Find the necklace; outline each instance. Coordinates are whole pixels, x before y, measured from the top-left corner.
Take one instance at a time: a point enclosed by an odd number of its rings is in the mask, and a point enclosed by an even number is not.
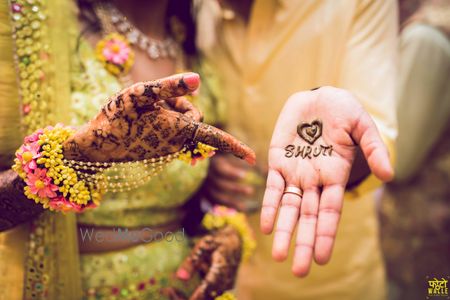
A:
[[[111,23],[119,33],[125,36],[130,43],[145,52],[150,58],[154,60],[168,58],[173,59],[177,58],[180,48],[179,44],[170,36],[163,40],[157,40],[148,37],[137,28],[115,7],[111,3],[106,3],[104,6]]]
[[[155,60],[166,58],[175,60],[176,69],[180,70],[184,69],[184,59],[181,44],[184,39],[176,38],[182,33],[184,28],[174,28],[174,23],[178,22],[171,22],[172,33],[176,39],[169,37],[162,41],[149,38],[129,22],[125,16],[119,12],[119,10],[109,3],[101,3],[94,5],[94,10],[100,22],[104,37],[96,44],[96,55],[98,60],[102,62],[105,68],[112,74],[118,77],[123,86],[130,86],[133,82],[131,78],[129,72],[134,63],[134,53],[132,46],[137,47],[146,53],[150,59]]]

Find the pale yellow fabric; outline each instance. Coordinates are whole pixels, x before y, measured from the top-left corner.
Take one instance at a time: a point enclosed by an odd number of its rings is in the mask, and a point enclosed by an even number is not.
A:
[[[396,180],[405,180],[414,175],[423,164],[432,147],[445,130],[450,116],[450,43],[447,37],[439,30],[429,25],[417,23],[409,25],[402,33],[401,42],[400,78],[398,100],[398,114],[399,134],[397,142],[397,152],[402,154],[398,158],[396,166]]]
[[[276,119],[286,99],[295,92],[325,85],[331,85],[347,89],[354,93],[374,119],[390,148],[396,135],[395,104],[397,33],[397,8],[394,0],[360,1],[353,0],[339,1],[281,1],[255,0],[247,28],[240,18],[224,20],[218,26],[217,45],[205,54],[209,62],[221,76],[222,90],[218,97],[228,105],[226,129],[245,141],[256,150],[260,169],[266,168],[268,147]],[[295,278],[291,273],[291,260],[281,264],[273,262],[271,255],[272,238],[259,234],[258,215],[250,217],[258,238],[258,250],[252,261],[242,268],[238,284],[239,299],[383,299],[385,295],[384,271],[379,246],[373,191],[367,190],[375,184],[372,177],[361,185],[357,193],[347,194],[346,199],[352,198],[358,201],[345,201],[342,217],[332,260],[327,266],[320,267],[314,266],[308,278],[302,279]]]

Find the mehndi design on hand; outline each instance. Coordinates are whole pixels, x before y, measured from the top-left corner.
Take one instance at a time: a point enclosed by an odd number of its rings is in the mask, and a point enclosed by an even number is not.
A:
[[[227,226],[203,237],[196,243],[191,253],[185,260],[180,267],[177,273],[177,277],[183,280],[189,280],[194,272],[199,272],[203,279],[200,284],[189,299],[191,300],[208,299],[212,299],[233,287],[241,258],[242,248],[242,242],[237,231],[232,226]]]
[[[110,162],[132,161],[164,156],[181,150],[186,143],[193,142],[201,142],[216,147],[220,151],[229,152],[253,164],[255,160],[255,154],[251,149],[230,135],[212,126],[200,122],[202,117],[200,112],[183,96],[193,92],[198,88],[200,80],[198,74],[192,73],[184,73],[153,81],[137,83],[125,89],[110,99],[97,116],[82,128],[63,145],[66,158],[85,161]]]
[[[316,119],[310,123],[305,122],[298,124],[297,128],[297,132],[300,137],[310,145],[298,145],[296,146],[292,144],[285,146],[285,157],[289,158],[294,157],[301,157],[302,159],[309,158],[317,157],[321,155],[324,156],[332,156],[333,146],[331,145],[320,144],[320,145],[313,146],[316,141],[322,136],[322,132],[323,128],[322,121]]]

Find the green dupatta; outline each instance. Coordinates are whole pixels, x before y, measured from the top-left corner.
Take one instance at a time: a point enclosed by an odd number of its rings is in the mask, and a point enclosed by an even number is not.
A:
[[[69,72],[74,39],[76,32],[76,10],[74,2],[66,0],[12,0],[0,5],[1,16],[9,15],[5,11],[9,11],[11,31],[17,81],[16,81],[19,99],[5,99],[17,103],[21,113],[21,136],[31,133],[38,128],[64,121],[64,113],[68,111],[70,100],[70,79]],[[38,217],[30,226],[24,270],[24,299],[80,299],[82,293],[81,289],[75,215],[70,213],[66,214],[47,212]],[[0,20],[2,26],[7,20]],[[0,263],[9,263],[5,261]]]

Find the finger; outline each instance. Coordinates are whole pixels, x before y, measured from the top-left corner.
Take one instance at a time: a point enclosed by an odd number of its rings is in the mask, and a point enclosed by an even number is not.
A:
[[[352,137],[361,148],[371,170],[380,180],[387,181],[392,180],[394,173],[389,158],[389,154],[386,147],[383,142],[377,129],[376,125],[369,115],[365,111],[359,119],[359,121],[352,133]]]
[[[194,292],[191,299],[213,299],[227,290],[232,289],[234,284],[237,268],[240,258],[230,257],[229,256],[224,246],[220,246],[212,255],[211,260],[211,266],[209,270],[199,286]]]
[[[261,211],[260,224],[261,231],[265,234],[269,234],[272,232],[282,194],[285,187],[285,183],[284,179],[280,173],[274,169],[270,169],[268,173],[266,187],[263,199],[263,202]]]
[[[201,284],[196,288],[189,299],[190,300],[196,300],[207,299],[206,296],[207,284],[205,280],[202,280]],[[213,298],[212,296],[211,298]]]
[[[200,122],[203,118],[203,116],[199,109],[198,109],[185,97],[178,97],[174,98],[170,98],[165,101],[170,104],[175,110],[193,119],[198,122]]]
[[[207,299],[207,296],[214,298],[222,293],[226,289],[232,288],[229,283],[232,282],[230,277],[235,274],[227,274],[228,267],[227,266],[227,261],[224,253],[219,251],[215,251],[212,255],[211,266],[204,279],[201,285],[206,287],[201,289],[203,298],[198,299]],[[223,248],[222,246],[218,249]]]
[[[213,203],[220,204],[227,206],[229,206],[238,210],[238,211],[242,211],[245,210],[245,206],[241,198],[239,198],[232,194],[225,193],[222,191],[218,190],[214,188],[210,188],[207,190],[207,194],[208,200],[209,200]]]
[[[124,99],[128,97],[134,102],[137,101],[140,106],[152,103],[159,100],[166,100],[172,98],[183,96],[197,89],[197,88],[200,83],[200,78],[198,74],[194,73],[183,73],[159,79],[150,81],[136,83],[125,89],[120,94]]]
[[[252,196],[254,193],[254,189],[251,185],[247,184],[243,184],[238,181],[234,180],[230,180],[222,178],[215,177],[208,180],[208,183],[215,187],[219,190],[224,192],[225,193],[233,195],[236,197],[243,196]]]
[[[176,288],[172,287],[165,287],[160,290],[160,292],[161,294],[171,300],[184,300],[188,299],[183,295],[183,292],[182,292]]]
[[[234,284],[238,267],[241,260],[241,241],[238,234],[232,226],[226,226],[215,236],[219,246],[212,252],[210,260],[210,267],[199,286],[194,292],[191,299],[213,299],[223,293],[223,292],[232,288]]]
[[[190,72],[191,73],[183,73],[148,82],[144,82],[145,90],[148,94],[148,96],[152,97],[155,95],[160,99],[166,100],[171,98],[183,96],[187,94],[195,91],[199,86],[200,82],[200,78],[198,74]]]
[[[317,216],[319,204],[319,192],[317,188],[315,189],[309,189],[305,190],[302,202],[297,234],[294,257],[292,272],[297,276],[302,277],[306,276],[309,272],[313,256],[313,252],[316,234]]]
[[[281,205],[275,231],[272,253],[273,258],[278,261],[281,261],[287,258],[290,244],[293,232],[298,220],[302,198],[298,195],[290,193],[286,193],[282,195],[281,201]]]
[[[195,245],[188,257],[187,256],[178,269],[176,273],[177,278],[185,281],[190,279],[192,275],[196,270],[199,266],[202,261],[207,261],[207,257],[210,256],[213,251],[217,246],[214,242],[214,238],[210,235],[206,235],[198,242]]]
[[[247,170],[236,166],[229,161],[229,156],[228,158],[223,155],[216,155],[212,160],[210,166],[211,175],[215,177],[222,177],[227,179],[236,181],[244,179],[246,175]]]
[[[341,212],[345,189],[342,185],[337,185],[325,186],[320,197],[319,212],[317,227],[316,242],[315,241],[314,253],[315,261],[319,264],[326,264],[330,259],[336,235]]]
[[[249,147],[241,142],[231,135],[217,128],[207,124],[203,123],[197,123],[198,125],[197,131],[195,133],[194,137],[194,141],[198,141],[217,148],[220,151],[234,154],[236,156],[247,161],[251,165],[255,164],[256,159],[255,152]]]

